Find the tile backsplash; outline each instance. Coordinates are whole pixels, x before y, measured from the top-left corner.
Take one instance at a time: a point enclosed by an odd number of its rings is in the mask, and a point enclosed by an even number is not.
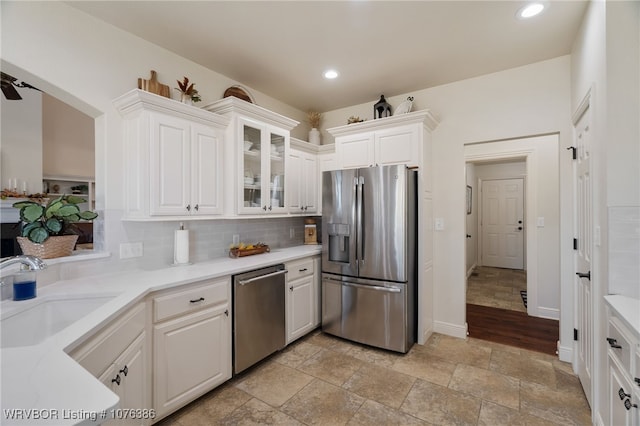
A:
[[[640,299],[640,206],[632,206],[630,207],[610,207],[608,212],[609,220],[609,293],[623,295]]]
[[[262,242],[268,244],[272,248],[280,248],[304,244],[304,217],[237,219],[207,221],[190,221],[184,222],[185,229],[190,230],[189,255],[190,262],[200,262],[212,259],[228,256],[229,246],[233,243],[233,235],[238,235],[240,242],[251,243]],[[173,262],[174,244],[174,231],[179,228],[180,222],[127,222],[124,226],[129,242],[143,241],[143,256],[137,259],[138,265],[144,269],[151,269],[166,266]]]

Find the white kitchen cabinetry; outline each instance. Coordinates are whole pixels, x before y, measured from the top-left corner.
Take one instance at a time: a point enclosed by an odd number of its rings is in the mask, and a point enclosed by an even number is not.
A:
[[[609,416],[607,424],[619,426],[640,426],[640,337],[624,324],[613,310],[607,307],[609,314],[608,318],[607,341],[608,390],[608,395],[607,399]]]
[[[287,315],[287,344],[307,334],[319,324],[320,300],[318,292],[320,287],[319,284],[320,273],[319,268],[319,256],[292,261],[287,263],[286,268],[288,272],[288,280],[287,285],[288,289],[286,297]]]
[[[206,110],[228,117],[231,121],[226,133],[229,149],[225,154],[225,164],[234,165],[236,171],[231,171],[226,176],[235,176],[234,185],[228,185],[229,190],[225,194],[225,205],[236,206],[234,211],[228,210],[227,214],[282,214],[287,213],[287,201],[288,195],[285,183],[290,172],[288,164],[290,137],[290,131],[298,122],[250,103],[231,96],[204,106]]]
[[[146,304],[143,302],[132,308],[112,324],[85,343],[71,352],[71,356],[81,365],[119,396],[120,401],[116,411],[123,414],[105,423],[109,424],[148,425],[152,420],[149,415],[151,408],[150,341],[145,330],[146,320]],[[133,416],[128,416],[127,409],[146,410],[147,415]]]
[[[328,129],[327,131],[335,137],[335,141],[337,164],[339,169],[359,168],[380,165],[405,164],[410,167],[421,166],[422,160],[421,156],[425,121],[430,126],[435,127],[436,121],[427,110],[416,112]]]
[[[227,380],[231,377],[231,292],[230,277],[201,283],[182,290],[161,293],[153,297],[153,359],[154,407],[159,418],[164,417]]]
[[[301,214],[317,213],[319,200],[319,185],[318,156],[316,147],[305,142],[296,140],[294,145],[292,137],[292,142],[290,152],[288,157],[289,165],[289,171],[287,178],[288,207],[290,213],[303,213]]]
[[[223,213],[224,133],[228,124],[228,119],[192,106],[140,90],[133,90],[113,101],[116,107],[125,120],[124,149],[125,155],[126,219],[143,219],[172,217],[186,219],[196,216],[215,216]]]

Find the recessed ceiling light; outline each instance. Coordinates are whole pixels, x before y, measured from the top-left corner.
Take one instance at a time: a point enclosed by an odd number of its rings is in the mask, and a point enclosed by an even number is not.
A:
[[[517,17],[521,19],[527,19],[535,16],[541,13],[545,8],[545,4],[537,2],[539,3],[531,3],[525,6],[518,11]]]
[[[338,72],[332,69],[331,70],[327,70],[324,74],[324,77],[327,79],[334,79],[338,77]]]

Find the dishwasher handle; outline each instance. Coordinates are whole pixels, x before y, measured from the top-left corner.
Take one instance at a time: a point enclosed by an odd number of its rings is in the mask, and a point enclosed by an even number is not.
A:
[[[250,283],[256,281],[266,278],[284,274],[288,273],[288,270],[284,269],[286,270],[282,270],[262,275],[257,276],[249,279],[244,280],[240,280],[237,282],[241,285],[245,285]]]

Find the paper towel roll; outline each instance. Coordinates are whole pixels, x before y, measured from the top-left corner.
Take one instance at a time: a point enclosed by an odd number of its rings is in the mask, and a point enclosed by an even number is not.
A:
[[[189,230],[175,230],[174,249],[174,264],[185,264],[189,263]]]

